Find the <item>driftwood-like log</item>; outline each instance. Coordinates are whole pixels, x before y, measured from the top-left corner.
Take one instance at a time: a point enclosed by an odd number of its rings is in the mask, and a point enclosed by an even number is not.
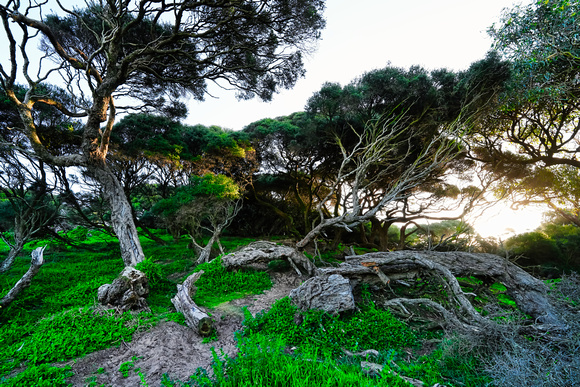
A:
[[[208,314],[203,311],[194,303],[193,298],[197,289],[194,285],[204,272],[200,271],[189,276],[181,285],[177,284],[177,294],[171,300],[177,311],[181,312],[184,315],[187,325],[202,337],[207,337],[212,333],[213,327],[213,321]]]
[[[414,275],[418,270],[435,270],[444,276],[456,301],[466,315],[477,323],[482,321],[480,315],[475,311],[463,293],[455,277],[460,276],[472,276],[487,277],[506,286],[507,294],[513,298],[519,309],[535,318],[538,322],[553,325],[562,325],[554,306],[547,295],[547,286],[540,280],[535,278],[520,268],[501,257],[491,254],[481,254],[461,252],[401,251],[381,252],[346,257],[346,263],[334,268],[322,268],[317,270],[318,275],[340,274],[348,278],[366,282],[384,282],[377,277],[377,269],[389,278],[401,278],[410,273]]]
[[[0,308],[5,308],[11,304],[16,298],[21,291],[30,286],[31,281],[33,277],[37,274],[44,262],[43,252],[46,247],[37,247],[31,254],[31,264],[28,270],[12,288],[0,301]]]
[[[266,241],[256,241],[244,247],[239,250],[222,257],[222,266],[229,269],[244,267],[251,267],[260,270],[266,270],[270,261],[283,259],[288,261],[291,266],[297,273],[300,277],[304,275],[303,270],[309,277],[315,273],[316,268],[312,262],[302,253],[293,247],[281,245]]]

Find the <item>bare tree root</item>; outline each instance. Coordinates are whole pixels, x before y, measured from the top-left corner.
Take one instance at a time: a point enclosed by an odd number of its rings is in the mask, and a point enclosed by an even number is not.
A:
[[[481,324],[485,320],[475,310],[461,289],[455,276],[475,276],[502,283],[506,287],[508,295],[512,297],[521,311],[534,317],[537,323],[549,326],[563,326],[556,308],[547,293],[548,289],[544,283],[530,275],[515,265],[500,257],[492,254],[480,254],[461,252],[397,251],[389,252],[370,253],[358,256],[348,256],[345,263],[338,267],[318,269],[318,274],[339,274],[359,281],[370,282],[376,281],[378,276],[383,284],[385,276],[391,280],[396,279],[413,278],[421,271],[428,271],[443,277],[446,288],[450,296],[450,301],[459,306],[462,313],[471,319],[477,324]]]
[[[30,286],[31,281],[33,277],[37,274],[44,262],[43,252],[46,247],[39,247],[32,252],[31,257],[31,264],[28,270],[4,297],[0,301],[0,308],[5,308],[9,306],[16,298],[21,291]]]
[[[316,268],[312,262],[301,252],[291,246],[278,245],[272,242],[264,241],[257,241],[246,246],[237,251],[222,257],[222,266],[229,269],[233,269],[243,267],[251,267],[260,270],[266,270],[270,261],[283,259],[286,260],[299,276],[311,276],[315,274]]]

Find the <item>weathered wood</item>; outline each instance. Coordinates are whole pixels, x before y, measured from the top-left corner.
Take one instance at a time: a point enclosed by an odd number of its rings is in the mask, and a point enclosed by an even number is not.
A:
[[[269,261],[283,259],[288,261],[291,266],[300,276],[304,275],[303,271],[310,276],[315,273],[316,268],[312,262],[301,252],[294,248],[289,246],[279,245],[275,243],[266,241],[256,241],[244,247],[239,250],[222,257],[222,266],[229,269],[233,268],[250,267],[260,270],[267,270]]]
[[[340,275],[335,274],[328,276],[319,276],[311,278],[306,281],[297,288],[292,290],[289,296],[293,303],[303,310],[315,309],[322,310],[331,314],[334,314],[355,309],[355,305],[354,298],[349,280]]]
[[[132,267],[127,266],[111,284],[105,284],[99,287],[98,292],[98,302],[107,307],[113,307],[119,311],[124,312],[130,310],[148,310],[148,306],[145,298],[149,292],[149,287],[146,275],[140,271]]]
[[[535,278],[520,268],[501,257],[491,254],[481,254],[462,252],[403,251],[379,252],[346,257],[346,262],[337,267],[321,268],[317,270],[317,275],[340,274],[355,281],[384,283],[383,275],[392,280],[406,277],[410,278],[416,274],[418,270],[434,270],[444,275],[453,293],[454,298],[462,309],[469,317],[477,320],[481,318],[465,297],[455,278],[457,276],[472,276],[487,277],[506,286],[507,294],[511,296],[521,310],[535,318],[538,322],[547,324],[562,325],[557,312],[547,294],[547,286],[540,280]]]
[[[203,311],[194,303],[193,298],[197,289],[194,285],[204,272],[202,271],[191,274],[181,285],[177,284],[177,294],[171,300],[177,311],[183,313],[188,326],[201,336],[206,337],[212,333],[213,329],[213,321],[208,314]]]
[[[37,274],[44,262],[43,252],[46,247],[39,247],[31,253],[31,264],[28,270],[4,297],[0,301],[0,308],[5,308],[11,304],[22,290],[30,286],[31,281],[33,277]]]

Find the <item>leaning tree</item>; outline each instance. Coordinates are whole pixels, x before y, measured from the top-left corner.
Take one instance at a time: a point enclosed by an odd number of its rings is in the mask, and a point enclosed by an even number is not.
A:
[[[21,121],[15,128],[26,135],[35,156],[53,165],[79,167],[101,185],[112,210],[112,226],[120,242],[121,252],[125,265],[133,266],[144,258],[132,217],[130,205],[118,180],[107,165],[106,159],[120,100],[136,108],[151,110],[171,110],[176,99],[187,94],[201,100],[207,92],[208,81],[217,82],[220,86],[238,90],[240,98],[259,97],[267,101],[279,88],[290,88],[304,72],[301,54],[311,48],[325,24],[321,14],[324,7],[324,0],[289,0],[137,1],[87,1],[84,8],[67,9],[59,2],[25,2],[6,0],[0,7],[8,54],[0,63],[0,84],[11,101],[16,104]],[[79,150],[64,154],[52,153],[38,131],[34,113],[39,102],[50,105],[70,117],[84,119]],[[70,95],[75,97],[73,105],[62,104],[57,95],[40,92],[40,85],[57,80],[65,84]],[[17,96],[18,81],[25,82],[26,95]],[[59,14],[46,14],[56,8]]]

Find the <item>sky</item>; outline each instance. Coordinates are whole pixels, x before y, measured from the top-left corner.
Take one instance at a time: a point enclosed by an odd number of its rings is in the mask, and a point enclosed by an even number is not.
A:
[[[234,91],[222,90],[216,87],[210,89],[211,93],[218,98],[207,97],[203,102],[193,101],[189,102],[189,115],[185,122],[189,124],[217,125],[229,129],[238,130],[255,121],[265,118],[273,118],[304,110],[307,100],[326,82],[337,82],[344,86],[370,70],[383,68],[389,65],[406,68],[417,64],[429,70],[444,68],[455,70],[466,70],[471,63],[484,58],[492,43],[485,30],[498,21],[504,8],[509,8],[515,3],[510,0],[436,0],[327,0],[324,14],[327,24],[315,51],[305,58],[306,76],[298,81],[295,87],[275,95],[271,102],[263,102],[257,99],[248,101],[237,101]]]

